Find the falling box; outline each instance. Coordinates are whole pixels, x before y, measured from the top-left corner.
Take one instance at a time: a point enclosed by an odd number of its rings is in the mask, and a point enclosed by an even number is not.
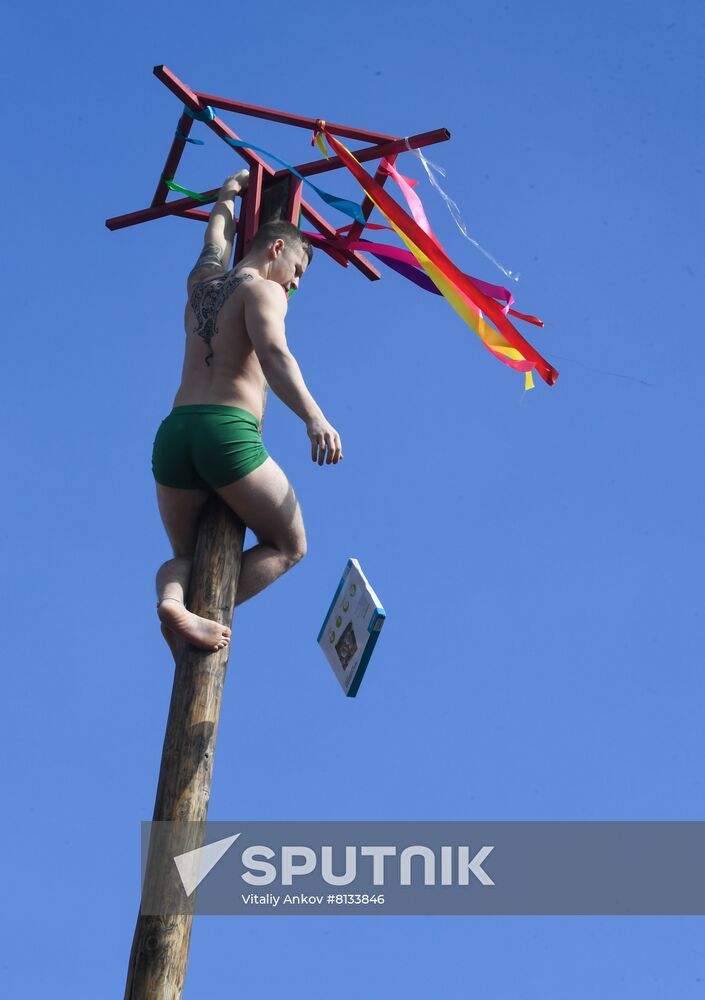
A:
[[[318,636],[318,642],[347,696],[354,697],[358,690],[386,616],[385,611],[356,559],[350,557]]]

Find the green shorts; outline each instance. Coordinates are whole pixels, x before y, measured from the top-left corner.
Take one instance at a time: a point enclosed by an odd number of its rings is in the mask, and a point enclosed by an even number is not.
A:
[[[160,425],[153,445],[152,470],[156,482],[166,486],[185,489],[219,488],[244,477],[264,462],[269,456],[262,444],[257,417],[242,408],[219,404],[195,404],[174,407]]]

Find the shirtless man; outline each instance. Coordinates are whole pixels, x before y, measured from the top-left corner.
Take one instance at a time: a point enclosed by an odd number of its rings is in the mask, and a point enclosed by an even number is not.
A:
[[[240,264],[228,271],[235,233],[234,198],[246,188],[249,174],[245,169],[225,180],[207,226],[202,253],[188,277],[185,319],[186,341],[181,384],[174,399],[172,411],[160,425],[154,443],[152,462],[160,514],[175,556],[160,567],[156,580],[158,614],[165,639],[176,657],[176,636],[204,649],[220,650],[230,642],[231,629],[186,610],[185,603],[201,511],[211,492],[217,493],[255,534],[259,542],[243,553],[236,606],[264,589],[305,555],[306,539],[300,506],[284,473],[263,448],[259,431],[267,382],[282,401],[305,422],[314,463],[337,464],[343,457],[340,438],[306,387],[299,367],[287,345],[284,320],[291,291],[296,290],[313,254],[309,243],[294,225],[281,221],[260,226]]]

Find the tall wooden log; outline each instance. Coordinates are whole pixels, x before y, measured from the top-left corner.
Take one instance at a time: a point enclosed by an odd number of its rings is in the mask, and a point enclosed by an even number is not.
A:
[[[192,841],[186,847],[180,839],[180,851],[200,847],[208,809],[219,716],[229,653],[235,645],[234,633],[229,646],[218,652],[206,652],[181,642],[178,652],[152,821],[192,822]],[[196,614],[226,624],[232,623],[243,548],[245,527],[221,499],[213,493],[202,513],[187,602],[188,608]],[[128,966],[125,1000],[181,1000],[187,967],[193,913],[157,916],[139,913]],[[155,890],[171,881],[164,868],[174,864],[158,828],[153,827],[145,874],[144,897],[154,897]],[[288,208],[295,203],[288,177],[264,187],[258,224],[287,217]],[[191,898],[192,912],[196,892]]]

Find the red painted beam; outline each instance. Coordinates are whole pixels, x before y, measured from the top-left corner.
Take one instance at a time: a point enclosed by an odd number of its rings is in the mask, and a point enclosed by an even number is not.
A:
[[[221,110],[232,111],[297,127],[313,130],[316,122],[320,119],[295,115],[280,111],[256,106],[200,92],[195,92],[196,98],[205,104]],[[326,127],[334,134],[354,140],[381,143],[395,140],[394,136],[332,123],[326,120]]]
[[[175,215],[181,215],[203,203],[191,198],[181,198],[166,203],[116,217],[106,220],[105,224],[108,229],[112,231],[160,218]],[[217,196],[220,189],[216,188],[204,193]],[[207,219],[209,213],[204,212],[203,216]]]
[[[264,171],[262,165],[258,164],[251,169],[247,188],[242,204],[241,220],[237,230],[237,236],[234,261],[238,263],[246,253],[259,222]]]
[[[353,151],[357,161],[364,162],[390,156],[408,149],[407,140],[403,138]],[[343,164],[338,155],[327,159],[323,158],[301,164],[295,165],[295,169],[304,176],[309,176],[340,168]],[[437,130],[408,137],[408,144],[412,149],[445,141],[451,138],[451,134],[445,127]],[[287,170],[278,170],[275,176],[283,175]]]
[[[194,209],[186,209],[179,213],[180,217],[188,218],[193,220],[207,223],[210,217],[208,212]]]
[[[169,191],[163,179],[165,177],[170,180],[174,177],[186,144],[185,140],[179,138],[175,135],[155,192],[152,202],[152,206],[165,204]],[[188,136],[194,120],[184,113],[179,120],[178,127],[184,136]]]
[[[262,187],[264,171],[261,165],[256,164],[251,171],[248,183],[246,203],[247,210],[245,214],[243,230],[244,244],[244,252],[246,253],[259,224],[262,194]]]
[[[289,201],[287,208],[287,219],[297,226],[301,209],[301,205],[303,182],[292,174]]]

